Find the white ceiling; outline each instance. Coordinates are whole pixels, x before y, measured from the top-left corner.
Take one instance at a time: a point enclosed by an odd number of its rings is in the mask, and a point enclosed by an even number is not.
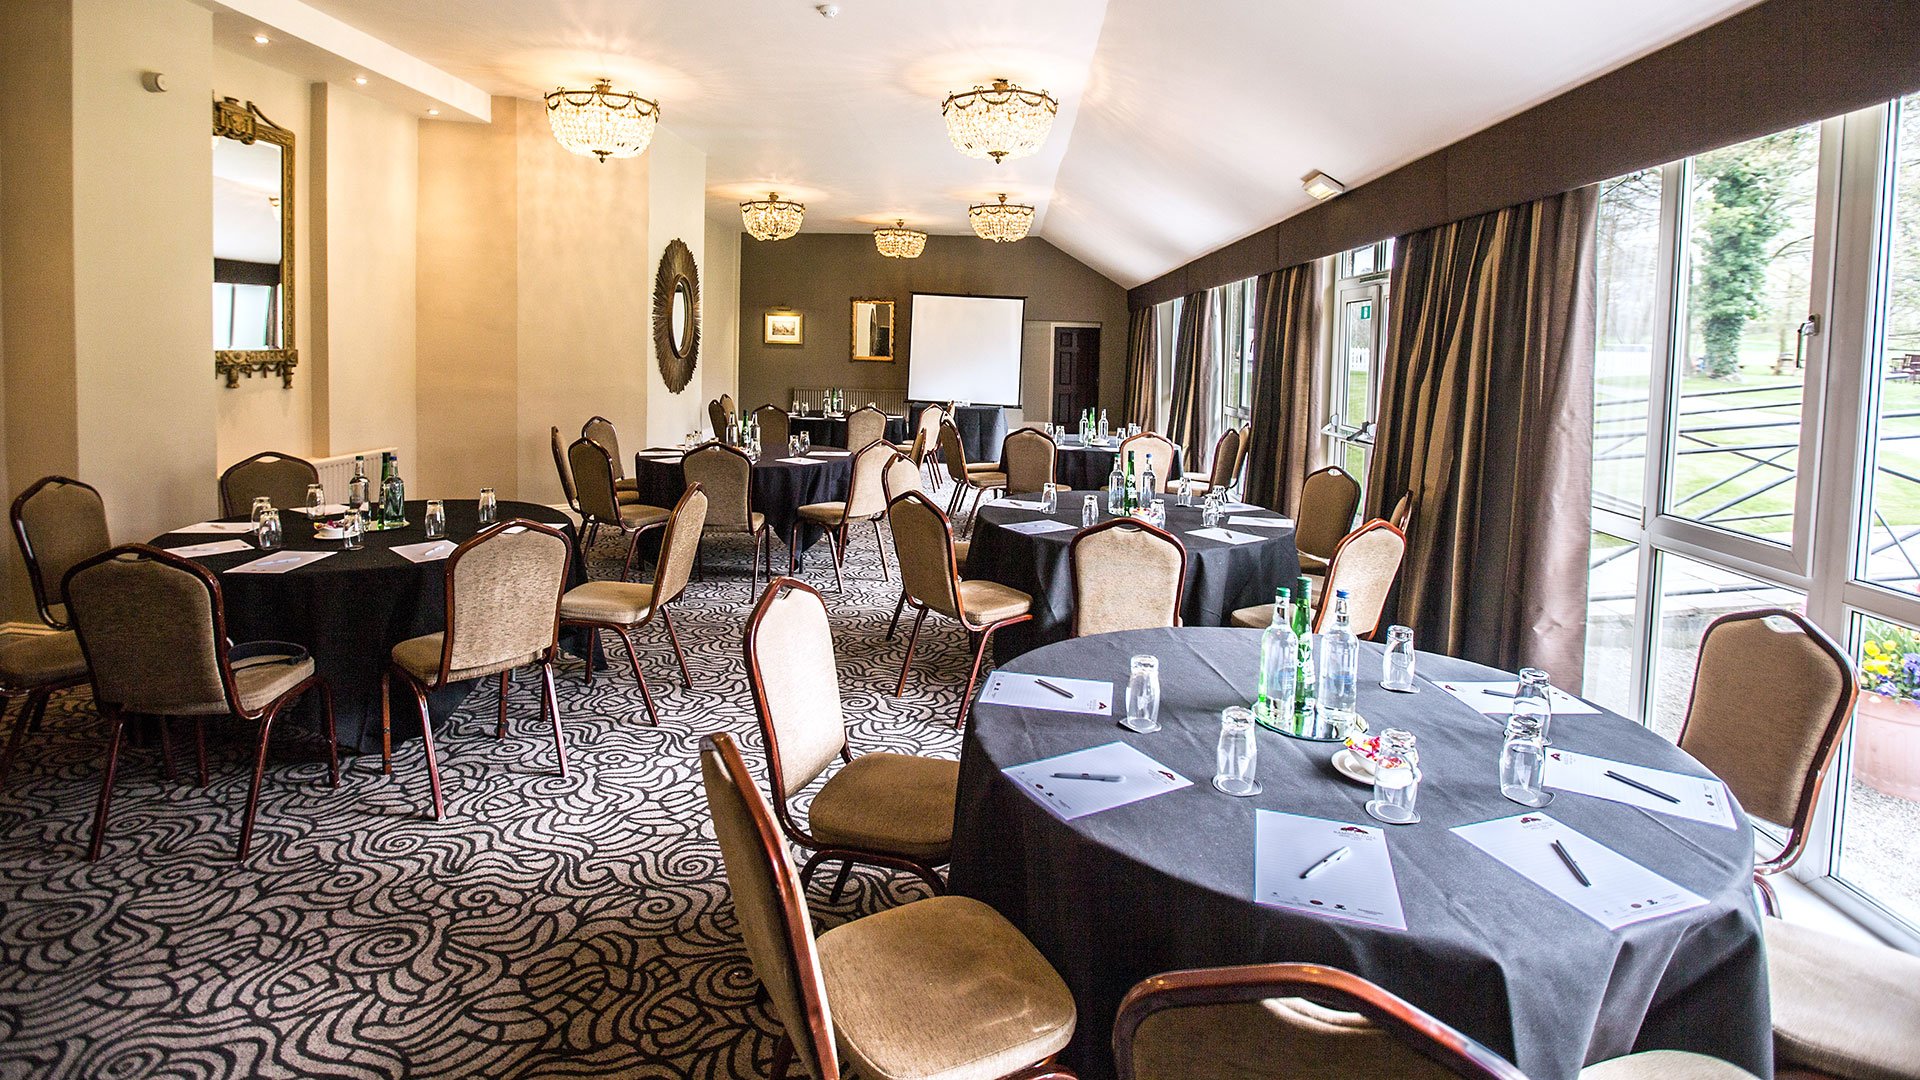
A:
[[[533,5],[517,0],[309,0],[315,7],[491,93],[529,98],[604,75],[662,102],[664,124],[708,153],[709,213],[734,216],[736,202],[774,190],[807,203],[806,231],[859,232],[896,218],[937,233],[966,233],[965,206],[1003,191],[1040,207],[1035,232],[1120,283],[1132,286],[1306,208],[1298,177],[1315,168],[1357,185],[1755,3],[1751,0],[1607,0],[1606,4],[1516,0],[1375,0],[1365,5],[1303,0],[840,0],[838,18],[823,19],[809,0],[561,0]],[[1052,91],[1062,104],[1051,139],[1038,155],[1004,165],[961,157],[946,141],[939,105],[946,93],[998,76]]]

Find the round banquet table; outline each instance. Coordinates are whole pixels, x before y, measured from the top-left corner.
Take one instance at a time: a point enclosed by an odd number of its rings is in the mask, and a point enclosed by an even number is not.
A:
[[[846,415],[803,415],[788,417],[789,433],[796,434],[806,431],[813,444],[834,447],[844,447],[848,445]],[[910,437],[906,416],[887,415],[884,438],[891,443],[906,442]]]
[[[1001,406],[978,406],[960,405],[947,417],[956,425],[967,460],[972,463],[997,462],[1000,458],[1002,445],[1007,432],[1006,409]],[[909,405],[909,431],[917,426],[920,414],[927,406],[923,404]]]
[[[1077,436],[1067,436],[1059,441],[1056,456],[1056,482],[1078,489],[1104,489],[1118,454],[1119,439],[1106,446],[1096,445],[1084,446],[1079,443]],[[1170,476],[1179,477],[1181,468],[1181,451],[1176,446]],[[1164,466],[1156,462],[1157,469]]]
[[[1083,498],[1095,494],[1105,519],[1106,493],[1075,490],[1061,493],[1053,519],[1075,528],[1029,535],[1006,527],[1011,524],[1049,517],[1040,512],[1006,505],[1006,499],[984,505],[975,515],[966,576],[991,580],[1031,595],[1034,619],[999,630],[995,637],[996,658],[1006,658],[1071,636],[1074,609],[1072,573],[1067,550],[1080,525]],[[1256,542],[1237,544],[1191,535],[1202,527],[1200,505],[1181,507],[1168,499],[1166,529],[1182,542],[1188,552],[1181,622],[1188,626],[1224,626],[1238,608],[1272,602],[1276,587],[1292,584],[1299,575],[1299,559],[1292,526],[1270,529],[1227,525],[1223,514],[1221,528],[1262,538]],[[1247,510],[1239,516],[1278,517],[1264,510]],[[1021,494],[1014,499],[1038,502],[1038,495]]]
[[[229,635],[232,641],[281,640],[306,646],[334,693],[337,743],[350,751],[375,752],[380,746],[379,684],[393,646],[406,639],[445,630],[445,559],[417,564],[389,550],[393,547],[426,542],[423,521],[425,500],[409,500],[406,528],[366,532],[362,550],[345,551],[342,541],[316,540],[307,517],[299,511],[282,510],[284,551],[334,551],[334,555],[281,574],[230,573],[233,568],[265,555],[257,549],[195,558],[220,578]],[[498,519],[523,518],[559,527],[573,545],[575,532],[566,515],[543,505],[501,500]],[[480,531],[475,500],[445,500],[448,539],[460,543]],[[438,723],[455,711],[473,685],[464,682],[429,696],[430,713]],[[419,734],[415,705],[403,690],[394,699],[393,721],[396,740]],[[246,537],[170,532],[150,542],[165,549]],[[317,700],[299,704],[301,721],[319,729]],[[587,580],[576,550],[570,566],[569,587]],[[577,634],[563,638],[581,656],[588,643]]]
[[[752,509],[764,515],[773,532],[799,556],[825,534],[823,528],[799,520],[799,506],[846,499],[852,474],[852,455],[842,448],[815,445],[805,458],[813,464],[800,464],[787,459],[786,447],[765,447],[752,467]],[[668,508],[675,506],[686,485],[680,451],[651,447],[636,455],[634,474],[641,503]]]
[[[1136,980],[1167,970],[1265,962],[1312,962],[1371,979],[1512,1060],[1533,1080],[1574,1080],[1583,1065],[1642,1049],[1673,1048],[1709,1054],[1770,1077],[1771,1027],[1763,939],[1750,884],[1754,835],[1743,812],[1730,830],[1562,790],[1544,812],[1708,899],[1707,905],[1609,931],[1452,834],[1449,828],[1525,812],[1497,790],[1502,720],[1477,713],[1424,678],[1513,679],[1474,663],[1421,653],[1417,695],[1379,689],[1380,646],[1363,642],[1359,710],[1376,733],[1392,725],[1414,732],[1421,756],[1420,823],[1385,829],[1409,930],[1402,932],[1253,903],[1256,808],[1373,825],[1363,808],[1372,790],[1342,778],[1329,764],[1333,744],[1294,740],[1258,727],[1257,775],[1264,793],[1233,799],[1211,787],[1220,710],[1253,697],[1260,632],[1241,628],[1143,630],[1078,639],[1029,653],[1006,670],[1111,681],[1120,701],[1130,654],[1157,654],[1162,681],[1161,732],[1138,736],[1106,717],[976,703],[964,738],[950,880],[952,891],[989,903],[1024,931],[1073,989],[1080,1019],[1065,1061],[1087,1079],[1111,1075],[1110,1028],[1121,997]],[[1191,786],[1069,821],[1058,819],[1010,783],[1001,769],[1119,740],[1192,781]],[[1611,714],[1561,716],[1551,728],[1555,746],[1693,775],[1712,775],[1689,756],[1645,728]]]

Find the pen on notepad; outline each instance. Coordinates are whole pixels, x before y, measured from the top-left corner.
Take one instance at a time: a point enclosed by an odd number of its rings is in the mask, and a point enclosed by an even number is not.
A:
[[[1107,774],[1093,774],[1092,773],[1054,773],[1050,774],[1052,778],[1119,783],[1123,780],[1122,776]]]
[[[1038,685],[1071,700],[1074,696],[1071,692],[1055,684],[1041,678],[1036,678],[1035,681]]]
[[[1606,770],[1605,775],[1610,778],[1641,791],[1677,805],[1681,800],[1665,792],[1621,774],[1613,770]]]
[[[1321,872],[1330,868],[1346,858],[1350,853],[1350,848],[1343,846],[1330,853],[1319,861],[1300,873],[1299,878],[1303,879],[1309,879]]]
[[[1553,849],[1566,867],[1583,887],[1591,887],[1591,881],[1573,858],[1561,841],[1556,839],[1552,843]]]

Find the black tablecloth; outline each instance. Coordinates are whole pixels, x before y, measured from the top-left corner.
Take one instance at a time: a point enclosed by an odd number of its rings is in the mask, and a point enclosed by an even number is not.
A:
[[[1072,577],[1067,547],[1077,532],[1057,531],[1033,535],[1008,530],[1005,524],[1042,519],[1040,512],[988,503],[975,514],[966,577],[992,580],[1032,595],[1034,619],[1003,629],[995,634],[996,658],[1006,658],[1070,636],[1074,611]],[[1202,526],[1200,506],[1181,507],[1168,499],[1166,528],[1185,544],[1188,559],[1181,619],[1186,626],[1225,626],[1238,608],[1272,602],[1276,587],[1292,584],[1299,575],[1299,560],[1292,527],[1267,530],[1234,525],[1222,527],[1267,538],[1259,542],[1237,545],[1190,535]],[[1105,516],[1106,492],[1061,492],[1054,519],[1079,527],[1084,497],[1094,493]],[[1243,515],[1273,517],[1269,511],[1246,510]],[[1037,501],[1037,495],[1023,494],[1014,498]]]
[[[752,468],[752,510],[763,514],[781,542],[793,546],[798,528],[798,552],[808,549],[825,534],[820,527],[799,522],[798,507],[814,503],[846,500],[852,472],[852,457],[836,447],[816,445],[807,457],[817,463],[804,465],[781,460],[788,456],[785,446],[764,448]],[[634,476],[642,503],[672,508],[686,488],[680,457],[660,458],[646,456],[666,451],[649,449],[636,455]]]
[[[788,422],[790,434],[806,432],[814,445],[844,447],[848,446],[847,423],[844,416],[790,416]],[[887,417],[884,439],[892,443],[900,443],[908,441],[910,433],[906,416],[891,416]]]
[[[197,559],[219,574],[232,641],[277,640],[296,642],[309,650],[333,691],[338,743],[349,751],[377,752],[380,742],[379,682],[395,643],[445,629],[445,560],[417,564],[387,549],[426,541],[423,523],[425,501],[407,502],[408,527],[365,533],[363,550],[345,551],[342,542],[315,540],[308,517],[294,510],[281,511],[286,551],[331,550],[332,556],[283,574],[232,574],[225,571],[262,556],[257,549]],[[539,504],[500,501],[499,519],[524,518],[560,527],[573,542],[574,530],[565,514]],[[480,531],[475,500],[445,500],[449,539],[460,543]],[[394,696],[395,740],[417,736],[419,728],[411,695],[402,690]],[[459,684],[429,697],[430,714],[439,722],[456,709],[474,684]],[[237,537],[171,532],[151,541],[162,548],[208,543]],[[317,701],[305,701],[299,706],[301,723],[318,725]],[[585,570],[577,557],[572,560],[570,585],[586,581]],[[568,640],[578,654],[587,645],[575,634]]]
[[[1084,447],[1063,442],[1057,450],[1055,470],[1057,482],[1079,489],[1104,489],[1119,451],[1117,442],[1111,447]],[[1165,474],[1178,478],[1182,465],[1180,449],[1175,447],[1171,473]],[[1166,468],[1165,463],[1156,462],[1156,470]],[[1144,467],[1145,462],[1137,462],[1137,467]]]
[[[1255,808],[1363,823],[1370,789],[1342,779],[1327,762],[1333,747],[1257,730],[1260,795],[1236,800],[1211,788],[1220,711],[1252,697],[1260,632],[1228,628],[1138,631],[1079,639],[1028,654],[1007,669],[1112,680],[1120,702],[1130,654],[1158,655],[1163,689],[1162,732],[1135,736],[1107,718],[976,704],[963,745],[951,886],[992,905],[1025,932],[1074,990],[1080,1020],[1066,1061],[1088,1079],[1111,1075],[1110,1032],[1116,1006],[1134,981],[1170,969],[1281,961],[1318,962],[1366,977],[1509,1057],[1533,1080],[1573,1080],[1583,1064],[1653,1047],[1696,1050],[1771,1076],[1771,1027],[1762,933],[1749,882],[1753,837],[1744,813],[1731,831],[1564,791],[1544,811],[1710,900],[1707,906],[1609,931],[1446,831],[1524,811],[1499,794],[1496,768],[1503,728],[1424,681],[1417,696],[1378,689],[1379,646],[1364,644],[1359,710],[1376,732],[1393,725],[1414,732],[1421,756],[1420,823],[1386,830],[1409,930],[1398,932],[1253,903]],[[1055,818],[1004,779],[1002,768],[1117,740],[1123,740],[1194,782],[1193,786],[1069,822]],[[1568,715],[1552,725],[1555,746],[1698,776],[1709,771],[1651,731],[1613,715]],[[1502,678],[1475,664],[1421,653],[1422,677]]]
[[[1007,430],[1005,408],[1000,406],[959,406],[950,416],[959,433],[969,463],[998,462]],[[927,405],[915,404],[909,406],[909,431],[917,424],[919,415]]]

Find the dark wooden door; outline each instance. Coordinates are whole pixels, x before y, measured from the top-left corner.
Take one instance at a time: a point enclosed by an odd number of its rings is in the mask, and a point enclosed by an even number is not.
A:
[[[1054,378],[1052,412],[1052,422],[1071,426],[1076,423],[1082,411],[1097,404],[1099,368],[1099,327],[1056,327],[1054,331]]]

